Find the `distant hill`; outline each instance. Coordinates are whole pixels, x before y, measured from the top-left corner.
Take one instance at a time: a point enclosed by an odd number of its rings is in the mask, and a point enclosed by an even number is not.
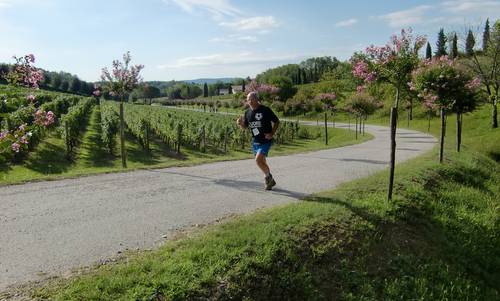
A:
[[[230,83],[236,78],[202,78],[198,79],[188,80],[183,80],[183,81],[188,83],[203,84],[206,82],[208,84],[214,84],[219,81],[223,82],[224,83]]]
[[[162,91],[176,83],[182,82],[189,83],[193,83],[198,85],[202,85],[206,82],[208,85],[218,83],[216,82],[220,81],[224,83],[229,83],[238,78],[201,78],[199,79],[188,80],[174,81],[145,81],[145,83],[147,83],[152,86],[159,88]]]

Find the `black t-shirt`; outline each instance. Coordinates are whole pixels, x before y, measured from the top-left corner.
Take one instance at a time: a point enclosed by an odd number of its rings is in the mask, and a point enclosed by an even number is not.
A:
[[[272,133],[272,124],[271,122],[275,123],[280,122],[278,118],[272,110],[268,106],[260,105],[255,111],[250,108],[245,113],[244,118],[245,125],[249,127],[255,142],[260,143],[266,143],[272,141],[266,139],[264,133]]]

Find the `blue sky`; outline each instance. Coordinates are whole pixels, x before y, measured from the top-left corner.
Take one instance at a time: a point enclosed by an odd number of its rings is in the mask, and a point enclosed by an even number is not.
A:
[[[110,66],[113,59],[121,58],[123,53],[130,50],[133,63],[146,65],[142,73],[144,80],[179,80],[206,77],[252,77],[266,69],[288,63],[297,63],[306,58],[316,56],[334,56],[342,60],[348,59],[354,51],[362,50],[371,44],[382,45],[388,41],[390,36],[404,28],[412,27],[415,33],[426,35],[434,49],[437,33],[442,26],[446,32],[456,31],[461,39],[469,26],[478,34],[479,45],[486,18],[493,20],[500,19],[500,1],[458,0],[432,1],[415,0],[359,1],[330,1],[310,0],[306,1],[264,0],[243,1],[231,0],[89,0],[85,1],[63,0],[0,0],[0,62],[13,63],[12,57],[32,53],[38,58],[35,66],[52,71],[64,71],[72,73],[87,81],[99,80],[101,67]]]

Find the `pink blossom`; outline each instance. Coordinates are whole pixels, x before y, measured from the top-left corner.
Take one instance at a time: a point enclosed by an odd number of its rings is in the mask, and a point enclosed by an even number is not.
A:
[[[123,63],[115,59],[112,63],[112,69],[111,74],[107,68],[102,68],[101,80],[105,82],[109,91],[111,96],[120,95],[124,95],[125,92],[131,90],[142,80],[139,75],[140,71],[144,68],[144,65],[137,65],[131,66],[129,65],[131,60],[130,52],[128,52],[123,55]]]
[[[315,99],[322,101],[332,101],[336,99],[336,94],[332,92],[333,93],[321,93],[316,96]]]
[[[9,133],[9,131],[8,130],[4,130],[0,132],[0,140],[4,139]]]
[[[26,98],[28,101],[33,102],[36,100],[36,96],[32,94],[29,94]]]
[[[469,90],[477,89],[481,84],[481,79],[478,77],[476,77],[470,81],[466,84],[466,88],[471,89]]]
[[[35,56],[32,54],[28,54],[27,57],[28,61],[30,61],[32,63],[36,62],[35,61]]]
[[[37,89],[39,88],[38,84],[44,79],[43,71],[38,69],[31,65],[31,64],[35,62],[35,58],[33,54],[30,54],[23,57],[18,58],[14,55],[15,63],[12,71],[8,73],[7,78],[10,84],[18,85],[16,84],[23,85],[32,88]]]
[[[44,112],[46,111],[41,110],[37,110],[35,113],[35,120],[34,122],[36,125],[43,126],[47,127],[53,123],[54,123],[54,117],[55,117],[52,111]]]
[[[364,92],[366,88],[365,86],[361,85],[362,86],[358,86],[357,89],[357,93],[360,94]]]
[[[14,152],[19,153],[20,148],[20,144],[16,143],[18,142],[13,142],[15,143],[12,143],[11,147]]]
[[[369,69],[368,65],[365,61],[359,60],[361,61],[356,62],[354,66],[353,67],[352,74],[356,77],[361,79],[365,79],[368,73],[369,73]]]
[[[23,144],[27,144],[29,143],[26,135],[22,136],[19,140],[19,143]]]
[[[278,94],[280,90],[279,88],[272,85],[266,84],[260,84],[258,83],[254,80],[253,79],[247,87],[246,92],[256,92],[260,94]]]

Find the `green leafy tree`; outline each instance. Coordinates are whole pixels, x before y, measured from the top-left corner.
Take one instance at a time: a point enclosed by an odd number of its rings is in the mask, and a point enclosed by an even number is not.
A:
[[[457,58],[458,56],[458,39],[456,33],[455,33],[452,40],[451,57],[453,59]]]
[[[467,38],[466,36],[465,52],[468,57],[472,56],[474,52],[475,40],[472,30],[469,30],[468,33]]]
[[[491,32],[489,20],[488,18],[486,21],[485,27],[483,33],[483,52],[486,52],[487,50],[490,39],[490,30]]]
[[[478,55],[474,50],[472,55],[467,62],[472,71],[480,78],[481,82],[487,93],[488,99],[492,106],[491,124],[493,129],[498,127],[497,105],[499,96],[500,84],[500,22],[498,21],[494,24],[487,50],[483,55]]]
[[[62,79],[60,75],[61,74],[55,73],[51,75],[51,86],[55,89],[60,89],[62,83]]]
[[[64,91],[68,91],[70,85],[68,81],[67,80],[63,80],[60,86],[60,90]]]
[[[280,101],[284,102],[295,94],[296,90],[294,87],[293,83],[288,77],[282,76],[276,76],[272,78],[271,78],[268,83],[278,88],[279,89],[278,96]]]
[[[69,90],[74,93],[79,93],[81,88],[82,83],[81,82],[76,76],[72,78],[70,82]]]
[[[432,49],[430,44],[428,41],[426,49],[426,59],[432,59]]]
[[[435,55],[438,57],[443,56],[448,54],[446,49],[446,45],[447,39],[445,35],[444,30],[445,29],[441,28],[438,34],[438,38],[437,40],[436,47],[437,47]]]
[[[209,95],[208,86],[206,82],[205,81],[203,88],[203,95],[204,97],[208,97]]]

